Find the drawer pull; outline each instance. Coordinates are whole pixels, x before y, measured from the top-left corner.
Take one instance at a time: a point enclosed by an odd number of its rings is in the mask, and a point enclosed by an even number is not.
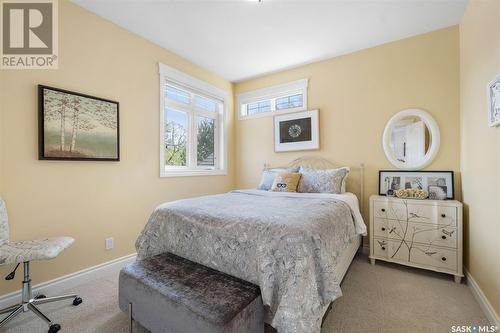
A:
[[[385,208],[382,208],[381,211],[384,212],[386,211]]]
[[[384,231],[387,229],[384,227],[382,227],[381,230]]]
[[[383,250],[385,250],[385,247],[383,246],[380,248]]]
[[[441,259],[442,261],[446,261],[448,259],[446,257],[442,257]]]
[[[444,240],[447,238],[444,234],[441,238]]]
[[[441,217],[444,218],[446,217],[446,214],[442,213],[444,214],[441,214]]]

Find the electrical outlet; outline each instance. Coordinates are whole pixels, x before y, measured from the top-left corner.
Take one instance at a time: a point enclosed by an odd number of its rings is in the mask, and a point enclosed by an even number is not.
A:
[[[106,250],[110,250],[113,249],[114,245],[114,240],[111,236],[110,238],[106,238],[105,241],[105,248]]]

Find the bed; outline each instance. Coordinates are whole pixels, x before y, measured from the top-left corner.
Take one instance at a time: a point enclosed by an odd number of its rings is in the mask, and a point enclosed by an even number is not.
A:
[[[318,193],[287,193],[271,192],[251,189],[232,191],[228,193],[175,201],[163,204],[155,209],[136,243],[139,260],[165,252],[169,252],[250,282],[259,285],[266,310],[266,321],[280,332],[308,333],[319,332],[323,316],[333,301],[342,295],[340,284],[360,244],[361,235],[366,235],[366,227],[361,216],[356,195],[349,192],[342,194]],[[354,183],[359,184],[358,195],[363,196],[363,167],[351,170],[347,185],[348,192]],[[324,159],[301,158],[289,164],[318,168],[328,168],[332,165]]]

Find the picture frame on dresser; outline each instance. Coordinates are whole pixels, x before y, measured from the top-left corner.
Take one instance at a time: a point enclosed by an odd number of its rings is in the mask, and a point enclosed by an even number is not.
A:
[[[423,190],[429,193],[430,199],[445,200],[443,199],[454,200],[454,171],[417,171],[395,170],[379,170],[379,189],[378,194],[385,196],[393,196],[396,190],[409,188]]]

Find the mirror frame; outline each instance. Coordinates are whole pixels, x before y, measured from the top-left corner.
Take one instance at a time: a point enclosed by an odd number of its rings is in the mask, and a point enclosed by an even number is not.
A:
[[[440,142],[440,130],[434,118],[428,113],[420,109],[405,109],[395,114],[388,122],[385,127],[383,135],[383,148],[386,156],[390,163],[398,169],[411,170],[417,170],[427,167],[435,158],[439,150]],[[407,165],[404,163],[397,160],[394,156],[390,145],[393,129],[398,122],[407,116],[420,117],[429,130],[430,140],[429,148],[421,162],[415,165]]]

